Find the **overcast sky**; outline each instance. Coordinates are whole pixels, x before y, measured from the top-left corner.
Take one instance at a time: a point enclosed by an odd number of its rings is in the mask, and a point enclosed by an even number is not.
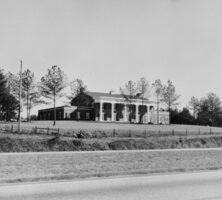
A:
[[[19,60],[23,59],[24,67],[34,71],[38,79],[46,73],[46,69],[54,65],[60,66],[68,75],[70,79],[79,78],[83,80],[91,91],[106,92],[113,90],[118,92],[120,87],[131,79],[136,81],[143,76],[147,78],[150,83],[159,78],[165,83],[169,78],[176,87],[177,92],[181,95],[180,102],[185,107],[192,95],[201,98],[209,92],[214,92],[222,98],[222,90],[221,86],[222,78],[222,0],[216,0],[18,0],[0,0],[0,66],[6,70],[15,73],[19,71]]]

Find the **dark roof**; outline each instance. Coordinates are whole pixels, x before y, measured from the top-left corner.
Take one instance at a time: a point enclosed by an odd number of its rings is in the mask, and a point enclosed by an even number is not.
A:
[[[73,106],[65,105],[57,107],[56,106],[56,110],[60,109],[64,109],[65,107],[72,108],[73,108]],[[51,108],[47,108],[38,110],[40,112],[45,111],[54,110],[54,107],[49,107]]]
[[[120,97],[118,98],[124,97],[120,94],[112,94],[108,93],[96,92],[87,92],[89,93],[86,93],[94,98],[99,98],[100,96],[111,97]]]
[[[124,98],[122,94],[113,94],[109,93],[95,92],[88,92],[87,94],[91,96],[95,99],[95,98],[99,98],[101,96],[107,97],[111,97]],[[141,97],[135,96],[135,97],[132,98],[136,99],[141,99]],[[145,97],[144,100],[147,100]]]

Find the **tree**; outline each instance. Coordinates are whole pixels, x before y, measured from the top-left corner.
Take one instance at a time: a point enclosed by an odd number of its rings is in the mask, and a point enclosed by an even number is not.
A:
[[[7,83],[7,89],[8,93],[12,94],[17,100],[19,97],[19,76],[14,74],[10,72],[9,71],[6,75]]]
[[[144,77],[140,78],[140,79],[137,84],[137,91],[139,94],[141,98],[142,102],[142,114],[140,116],[140,123],[142,123],[142,118],[144,114],[144,106],[143,108],[144,100],[145,96],[148,91],[149,84],[148,83],[148,82],[145,77]]]
[[[20,81],[19,74],[16,75],[10,72],[6,74],[7,84],[7,93],[9,97],[9,94],[13,95],[18,102],[19,99],[19,91],[20,91],[19,87]],[[18,107],[18,120],[20,117],[20,108],[22,111],[22,106],[23,102],[20,104],[22,105]],[[23,100],[25,97],[25,93],[23,89],[21,95],[22,99],[20,100]]]
[[[158,79],[151,85],[153,86],[156,98],[157,110],[157,124],[159,124],[159,105],[162,100],[163,94],[163,90],[164,88],[162,84],[160,79]]]
[[[6,93],[1,97],[0,101],[2,118],[6,120],[7,121],[8,121],[12,118],[14,118],[19,107],[19,102],[12,94],[8,94]]]
[[[40,97],[42,96],[41,93],[41,89],[38,89],[38,86],[35,85],[33,89],[30,91],[29,96],[29,101],[28,116],[30,122],[32,120],[31,116],[31,112],[32,108],[40,104],[48,104],[48,102],[47,102],[43,99]]]
[[[136,83],[131,80],[126,83],[124,88],[120,88],[120,92],[122,96],[123,96],[125,100],[128,104],[128,107],[130,115],[130,122],[132,117],[131,115],[132,111],[133,113],[132,102],[136,95],[137,91]]]
[[[16,115],[16,111],[19,107],[18,101],[11,93],[10,95],[8,80],[7,74],[5,75],[3,71],[3,70],[0,69],[0,99],[1,113],[3,118],[7,120],[9,120]]]
[[[6,88],[7,80],[3,70],[1,68],[0,70],[0,96],[4,95],[6,92]]]
[[[71,96],[72,94],[71,98],[73,98],[80,94],[81,93],[83,93],[87,91],[87,87],[81,79],[75,78],[77,79],[75,79],[70,83],[71,91]]]
[[[48,73],[44,76],[41,78],[41,82],[39,86],[39,88],[41,92],[41,94],[45,97],[53,100],[54,110],[54,121],[53,125],[55,126],[56,122],[56,100],[62,96],[61,91],[65,88],[66,84],[66,78],[64,72],[59,68],[61,67],[53,66],[49,69],[48,68]]]
[[[197,117],[197,113],[199,109],[199,100],[193,96],[193,98],[192,96],[189,102],[189,106],[192,111],[193,109],[193,116],[196,118]]]
[[[173,84],[169,79],[166,86],[164,86],[163,91],[163,101],[167,104],[169,113],[170,113],[172,106],[178,105],[177,101],[179,97],[180,96],[176,94],[175,86]]]
[[[30,93],[33,92],[34,86],[34,73],[33,73],[28,69],[26,70],[22,73],[22,86],[24,91],[26,95],[26,99],[27,115],[27,121],[31,120],[30,119],[29,115],[30,111],[29,113],[30,105],[29,106],[30,98]]]
[[[206,97],[205,97],[200,100],[198,116],[197,116],[199,123],[206,125],[210,125],[214,126],[217,125],[216,121],[217,117],[221,112],[221,101],[219,97],[214,93],[208,93]]]
[[[192,116],[187,108],[183,108],[183,110],[181,111],[176,110],[178,109],[171,110],[171,120],[170,118],[171,123],[176,124],[189,124],[191,125],[196,123],[196,121],[194,117]]]

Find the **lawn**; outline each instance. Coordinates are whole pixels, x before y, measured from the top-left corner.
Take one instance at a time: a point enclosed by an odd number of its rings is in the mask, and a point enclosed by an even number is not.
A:
[[[110,151],[102,152],[70,152],[66,153],[62,152],[58,153],[42,153],[28,154],[30,153],[22,154],[0,154],[0,183],[23,181],[54,180],[61,180],[74,179],[88,177],[115,176],[113,175],[124,175],[147,174],[161,172],[172,172],[195,171],[213,169],[222,169],[222,150],[199,150],[177,151],[166,151],[118,151],[114,152]]]

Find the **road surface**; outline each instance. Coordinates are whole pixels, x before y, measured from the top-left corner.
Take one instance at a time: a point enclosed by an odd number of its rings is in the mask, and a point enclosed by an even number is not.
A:
[[[43,200],[117,200],[172,200],[222,200],[222,171],[207,171],[209,172],[190,173],[163,175],[142,176],[132,177],[124,177],[86,180],[70,181],[58,182],[42,183],[20,184],[12,184],[0,186],[0,199],[9,200],[36,200],[34,199]]]

